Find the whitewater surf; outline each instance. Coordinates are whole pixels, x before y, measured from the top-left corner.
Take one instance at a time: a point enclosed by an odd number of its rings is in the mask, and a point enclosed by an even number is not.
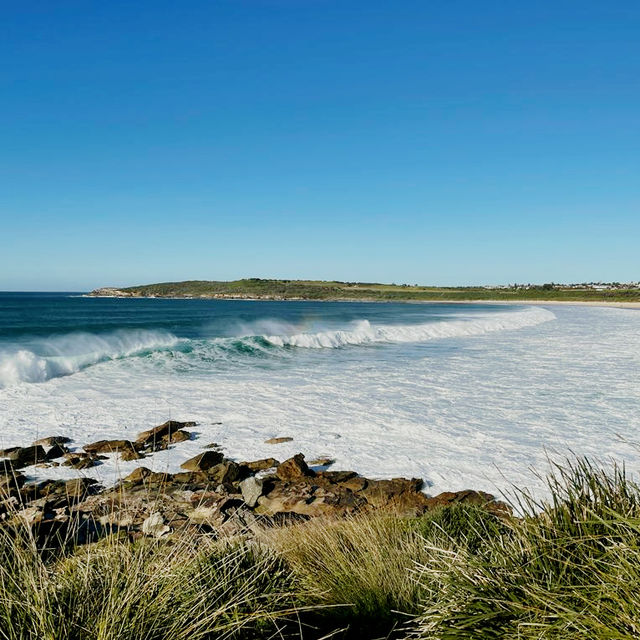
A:
[[[169,419],[198,421],[197,438],[155,455],[148,462],[157,471],[173,471],[209,443],[217,442],[229,457],[284,459],[301,451],[310,457],[326,456],[336,460],[334,468],[352,469],[371,477],[424,477],[428,493],[472,487],[496,494],[514,484],[535,484],[530,468],[545,470],[549,454],[567,452],[625,461],[631,474],[640,470],[635,436],[640,428],[640,394],[637,373],[640,368],[640,315],[632,310],[586,307],[365,303],[80,298],[50,294],[0,294],[0,448],[23,444],[45,435],[65,434],[82,443],[111,438],[134,438],[138,432]],[[85,473],[112,482],[138,464],[111,458]],[[48,477],[68,477],[74,471],[63,467],[45,470]],[[294,439],[277,445],[264,444],[267,439],[286,436]],[[34,467],[28,471],[34,479],[45,473]]]

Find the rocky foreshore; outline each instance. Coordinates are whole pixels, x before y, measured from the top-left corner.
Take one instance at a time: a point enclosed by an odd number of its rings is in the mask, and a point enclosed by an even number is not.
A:
[[[142,465],[113,486],[104,487],[94,479],[80,476],[74,479],[31,482],[24,471],[33,465],[43,468],[63,465],[80,470],[96,465],[108,455],[117,455],[124,460],[142,460],[193,436],[188,430],[196,423],[169,421],[139,434],[136,440],[100,440],[71,451],[69,438],[57,435],[41,439],[28,446],[0,450],[0,527],[26,523],[43,539],[65,539],[72,528],[79,541],[95,540],[106,532],[123,531],[133,539],[145,536],[161,537],[184,531],[215,536],[250,535],[265,527],[317,517],[340,517],[380,509],[387,509],[401,516],[417,516],[437,507],[457,502],[479,504],[494,512],[507,513],[507,507],[488,493],[468,490],[429,496],[423,492],[423,480],[415,478],[373,479],[363,477],[352,471],[329,470],[333,461],[324,459],[307,462],[302,452],[281,462],[273,458],[239,462],[227,459],[215,444],[183,463],[179,473],[158,473]]]

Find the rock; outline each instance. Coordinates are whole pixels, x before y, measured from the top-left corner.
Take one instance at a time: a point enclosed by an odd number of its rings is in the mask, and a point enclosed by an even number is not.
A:
[[[6,474],[2,472],[2,467],[0,467],[0,498],[7,497],[5,496],[13,491],[11,490],[18,490],[25,484],[26,478],[23,474],[17,471],[13,471]]]
[[[88,453],[97,454],[131,451],[135,451],[134,443],[129,440],[102,440],[86,445],[82,448]]]
[[[213,484],[206,472],[201,471],[197,472],[181,472],[177,473],[172,476],[172,482],[183,486],[204,488],[212,484]]]
[[[123,461],[129,461],[141,459],[145,457],[142,453],[139,452],[134,449],[123,449],[120,453],[120,459]]]
[[[277,482],[266,494],[261,496],[255,509],[257,513],[272,516],[278,513],[295,513],[311,517],[326,516],[339,517],[365,509],[367,505],[367,500],[361,493],[356,494],[338,485],[319,486],[305,478],[303,482],[293,483]]]
[[[264,442],[267,444],[278,444],[293,441],[293,437],[276,437],[268,439]]]
[[[135,443],[144,446],[150,446],[157,442],[161,441],[164,436],[168,436],[176,431],[195,426],[196,422],[181,422],[170,420],[163,424],[143,432],[139,433]]]
[[[367,486],[357,494],[364,495],[371,506],[377,508],[381,507],[390,508],[402,516],[419,516],[430,508],[429,498],[421,491],[424,482],[420,479],[394,478],[389,480],[373,480],[367,479]]]
[[[63,456],[67,453],[69,453],[69,449],[65,446],[63,444],[55,443],[49,449],[46,453],[47,460],[53,460],[59,458]]]
[[[357,476],[356,472],[350,471],[317,471],[317,477],[325,479],[332,483],[343,483]]]
[[[44,448],[38,444],[34,446],[24,447],[15,447],[1,451],[0,454],[9,459],[13,464],[13,468],[20,468],[33,465],[42,462],[46,461],[46,454]]]
[[[80,470],[90,468],[99,464],[101,457],[96,455],[82,452],[74,452],[70,453],[64,454],[65,462],[62,462],[63,466],[68,466]]]
[[[91,478],[76,478],[65,482],[64,483],[64,492],[67,497],[77,500],[84,498],[90,493],[92,487],[94,487],[98,484],[96,480]]]
[[[208,444],[203,448],[208,449],[219,449],[223,448],[217,443],[213,442]]]
[[[299,453],[278,465],[276,472],[277,476],[282,480],[286,482],[296,481],[305,477],[313,477],[316,475],[307,465],[304,460],[304,454]]]
[[[276,467],[281,463],[274,458],[267,458],[249,462],[245,462],[239,463],[243,466],[247,467],[251,471],[255,473],[256,472]]]
[[[234,537],[239,536],[245,536],[255,534],[260,535],[263,529],[260,519],[244,504],[241,504],[230,510],[223,524],[218,527],[218,531],[224,536]]]
[[[340,483],[342,487],[346,488],[355,493],[364,490],[367,486],[368,483],[367,479],[359,476],[355,476]]]
[[[186,461],[180,465],[182,469],[189,471],[206,471],[212,467],[222,462],[224,458],[223,454],[217,451],[208,450]]]
[[[64,445],[70,443],[71,439],[65,436],[51,436],[38,439],[31,444],[35,446],[39,445],[45,447],[52,447],[55,445]]]
[[[10,460],[5,459],[0,461],[0,477],[4,475],[11,475],[15,473],[17,468],[14,462]]]
[[[153,473],[151,470],[145,467],[138,467],[127,476],[123,480],[124,482],[133,484],[137,484],[142,482]]]
[[[308,465],[313,466],[320,466],[325,467],[333,465],[336,461],[334,459],[327,457],[320,457],[308,462]]]
[[[155,512],[146,518],[142,524],[142,531],[144,535],[152,537],[159,538],[170,532],[170,526],[166,525],[163,517],[160,512]]]
[[[182,430],[178,430],[167,434],[161,438],[162,442],[166,444],[174,444],[190,440],[192,434],[186,431]]]
[[[468,490],[463,490],[455,492],[444,492],[433,497],[427,498],[429,509],[432,509],[456,503],[476,505],[481,506],[500,517],[505,517],[511,515],[511,508],[505,503],[496,499],[493,495],[482,491]]]
[[[263,491],[263,480],[252,476],[247,478],[239,483],[240,488],[244,502],[251,508],[255,507]]]
[[[207,470],[207,475],[210,482],[215,485],[231,483],[242,478],[242,471],[241,466],[232,461],[225,461],[225,462],[215,465]]]

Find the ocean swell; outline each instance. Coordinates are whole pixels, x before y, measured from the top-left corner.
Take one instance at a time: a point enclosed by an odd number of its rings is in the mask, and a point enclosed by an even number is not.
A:
[[[13,349],[0,350],[0,388],[14,385],[23,382],[33,383],[46,381],[52,378],[75,373],[89,366],[100,362],[122,358],[172,346],[179,342],[176,337],[166,331],[136,330],[119,330],[106,334],[75,333],[43,339],[35,339]]]
[[[422,342],[435,339],[470,336],[505,330],[512,330],[536,325],[555,319],[555,314],[543,308],[534,307],[522,311],[494,313],[465,320],[450,320],[411,325],[371,325],[368,320],[355,321],[350,329],[283,335],[264,336],[265,340],[274,345],[283,347],[288,346],[307,348],[337,348],[350,345],[358,345],[370,343],[397,343]]]
[[[236,334],[223,337],[179,338],[165,330],[120,330],[102,334],[74,333],[49,338],[33,339],[0,351],[0,388],[11,386],[21,383],[40,383],[58,377],[73,374],[98,363],[149,354],[156,365],[168,368],[173,373],[189,370],[210,371],[225,363],[233,367],[248,366],[257,359],[292,355],[290,348],[320,349],[381,343],[417,343],[438,339],[471,336],[506,330],[512,330],[533,326],[555,319],[555,315],[550,311],[536,307],[518,311],[501,311],[418,324],[372,324],[366,319],[355,320],[343,329],[316,327],[315,331],[302,332],[295,325],[277,320],[261,321],[254,326],[233,327],[232,332]],[[146,366],[145,362],[139,361],[140,366]]]

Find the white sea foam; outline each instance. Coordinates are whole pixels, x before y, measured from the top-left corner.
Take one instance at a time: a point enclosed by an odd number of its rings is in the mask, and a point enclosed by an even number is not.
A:
[[[532,326],[555,319],[554,313],[546,309],[533,307],[522,311],[496,312],[482,316],[477,314],[467,319],[438,321],[421,324],[387,325],[372,325],[367,319],[356,321],[348,330],[335,330],[310,333],[298,333],[290,335],[264,335],[266,340],[277,346],[291,346],[307,348],[334,348],[371,343],[398,343],[421,342],[437,339],[470,336],[505,330],[512,330]]]
[[[154,349],[170,347],[177,342],[177,338],[166,331],[136,330],[120,330],[105,334],[75,333],[44,339],[33,340],[18,348],[0,351],[0,388],[24,382],[43,382],[52,378],[72,374],[98,362],[125,357]]]
[[[42,436],[58,434],[74,437],[76,447],[103,438],[135,438],[137,432],[170,419],[198,421],[197,438],[149,457],[144,465],[159,471],[175,471],[209,442],[218,442],[229,457],[240,460],[274,457],[283,460],[300,451],[312,459],[323,454],[336,460],[335,469],[353,469],[369,477],[424,477],[428,493],[469,488],[497,492],[514,484],[543,491],[531,468],[544,474],[548,455],[561,456],[569,451],[607,462],[613,459],[625,462],[628,473],[640,474],[640,453],[636,444],[640,430],[640,311],[586,307],[553,307],[556,321],[533,324],[534,319],[552,318],[535,310],[522,317],[520,311],[494,311],[491,315],[462,306],[446,311],[448,332],[458,323],[495,321],[505,329],[515,329],[514,322],[523,322],[519,330],[488,330],[424,342],[381,342],[376,349],[283,349],[265,342],[259,358],[238,359],[232,343],[261,345],[259,337],[239,339],[237,326],[224,344],[213,340],[181,341],[148,357],[116,358],[85,368],[74,375],[54,378],[43,384],[19,384],[0,389],[0,448],[28,443]],[[139,465],[139,461],[123,462],[112,456],[101,465],[82,472],[110,483]],[[304,332],[294,326],[271,324],[269,328],[286,337],[329,330],[330,322]],[[73,477],[74,470],[63,467],[27,470],[29,477]],[[371,312],[371,327],[417,327],[409,323],[394,325]],[[272,436],[292,436],[294,441],[274,446],[263,442]],[[220,364],[224,348],[229,357]],[[255,325],[245,329],[255,334]]]

